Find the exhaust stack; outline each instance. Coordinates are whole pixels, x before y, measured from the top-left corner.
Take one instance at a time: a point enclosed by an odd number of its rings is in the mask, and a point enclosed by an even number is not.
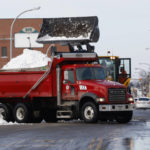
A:
[[[57,83],[57,106],[60,106],[61,104],[61,80],[60,82],[61,70],[59,64],[56,69]]]

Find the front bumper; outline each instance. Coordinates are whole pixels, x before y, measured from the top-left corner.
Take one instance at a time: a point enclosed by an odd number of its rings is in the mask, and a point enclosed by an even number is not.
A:
[[[133,111],[135,107],[135,105],[133,104],[114,104],[108,105],[110,104],[106,105],[99,105],[99,111],[101,112],[108,111],[106,112],[115,111]]]

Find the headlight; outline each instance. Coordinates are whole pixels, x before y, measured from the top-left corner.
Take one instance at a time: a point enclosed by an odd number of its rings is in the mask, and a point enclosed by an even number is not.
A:
[[[134,102],[134,99],[131,97],[129,97],[128,100],[130,102]]]
[[[99,102],[104,102],[105,100],[105,98],[97,98],[96,101]]]

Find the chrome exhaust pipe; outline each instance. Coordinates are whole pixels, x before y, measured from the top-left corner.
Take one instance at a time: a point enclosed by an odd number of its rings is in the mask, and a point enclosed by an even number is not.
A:
[[[57,106],[60,106],[61,104],[61,83],[60,79],[61,71],[59,64],[56,68],[56,73],[57,79],[56,77],[57,81]]]

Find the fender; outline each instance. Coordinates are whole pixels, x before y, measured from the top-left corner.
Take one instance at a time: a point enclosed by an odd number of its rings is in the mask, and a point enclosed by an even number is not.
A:
[[[94,100],[92,101],[95,102],[97,105],[96,98],[98,98],[98,96],[96,94],[87,92],[81,96],[78,102],[77,104],[76,102],[75,109],[76,113],[75,113],[80,119],[81,115],[80,117],[81,107],[83,103],[84,105],[84,100],[82,100],[86,97],[88,97]]]
[[[79,101],[79,104],[81,102],[84,97],[88,97],[92,98],[95,102],[96,104],[97,102],[96,103],[96,98],[98,98],[98,96],[96,94],[88,92],[86,92],[86,93],[82,95]]]

